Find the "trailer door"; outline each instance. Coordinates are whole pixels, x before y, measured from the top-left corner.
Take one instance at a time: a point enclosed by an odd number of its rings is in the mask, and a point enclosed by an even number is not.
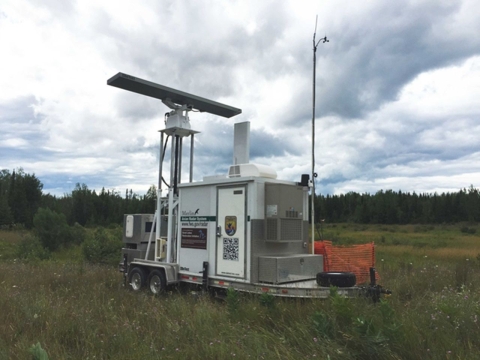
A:
[[[219,275],[236,277],[241,278],[245,278],[245,256],[246,248],[245,244],[246,234],[246,186],[236,186],[238,187],[218,188],[217,205],[217,238],[216,261],[216,274]]]

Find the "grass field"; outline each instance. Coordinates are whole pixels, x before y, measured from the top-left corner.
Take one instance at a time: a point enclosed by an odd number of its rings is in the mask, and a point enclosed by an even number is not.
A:
[[[228,292],[226,301],[219,301],[208,295],[173,290],[158,299],[146,293],[137,294],[123,288],[121,275],[114,268],[83,264],[78,248],[63,250],[49,260],[25,263],[15,259],[16,244],[20,241],[22,233],[0,232],[0,333],[0,359],[34,359],[29,351],[38,342],[51,359],[292,359],[307,358],[330,359],[477,359],[480,352],[480,237],[475,225],[419,226],[374,226],[336,224],[323,227],[323,235],[338,244],[349,244],[375,241],[377,248],[377,268],[381,276],[381,283],[395,293],[377,305],[364,298],[344,299],[334,293],[328,300],[282,300],[264,296],[251,296]]]
[[[322,232],[323,238],[331,240],[338,245],[347,245],[359,243],[375,242],[376,248],[377,260],[382,258],[394,261],[400,258],[404,260],[413,259],[419,259],[426,256],[441,261],[458,261],[468,259],[473,260],[480,255],[480,230],[478,225],[371,225],[346,224],[331,224],[323,227]]]

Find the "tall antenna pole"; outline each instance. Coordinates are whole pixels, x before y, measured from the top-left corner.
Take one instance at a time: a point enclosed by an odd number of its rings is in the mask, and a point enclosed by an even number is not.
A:
[[[312,250],[312,254],[314,254],[315,228],[315,207],[314,209],[315,201],[315,179],[316,175],[315,170],[315,111],[316,89],[316,52],[318,45],[322,40],[324,44],[329,41],[326,36],[320,39],[316,43],[316,32],[317,28],[318,14],[316,18],[315,30],[313,36],[313,80],[312,103],[312,175],[312,181],[311,204],[311,232]]]

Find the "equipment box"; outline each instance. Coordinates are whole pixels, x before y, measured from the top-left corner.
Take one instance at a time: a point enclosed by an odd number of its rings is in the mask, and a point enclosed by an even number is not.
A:
[[[323,256],[319,255],[305,254],[300,254],[296,255],[274,256],[263,256],[259,257],[259,282],[278,284],[316,278],[316,274],[323,271]]]

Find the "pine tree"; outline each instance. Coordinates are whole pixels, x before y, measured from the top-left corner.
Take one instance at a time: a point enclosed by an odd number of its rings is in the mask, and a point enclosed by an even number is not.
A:
[[[0,227],[3,226],[10,226],[13,222],[13,216],[12,216],[10,208],[8,204],[7,197],[5,196],[0,195]]]

